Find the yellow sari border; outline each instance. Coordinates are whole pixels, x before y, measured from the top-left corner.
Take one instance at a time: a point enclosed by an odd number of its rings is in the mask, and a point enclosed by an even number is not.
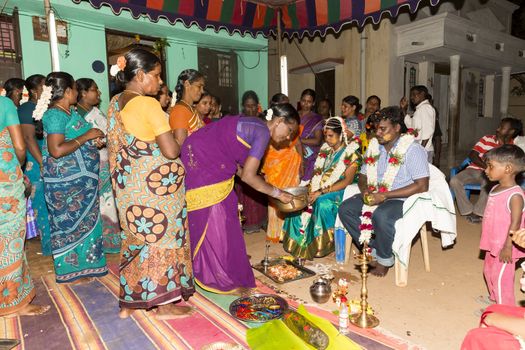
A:
[[[218,294],[226,294],[224,295],[233,294],[237,294],[242,295],[246,293],[247,294],[251,293],[252,294],[256,292],[257,288],[247,288],[241,287],[235,288],[231,290],[225,291],[220,290],[207,286],[200,281],[195,277],[194,276],[194,281],[198,286],[206,291]]]
[[[224,200],[230,193],[233,189],[234,185],[234,177],[229,179],[215,184],[205,186],[190,190],[186,192],[187,209],[189,212],[194,211],[212,206]]]
[[[205,227],[202,235],[198,242],[194,251],[192,259],[193,258],[194,260],[205,238],[207,232],[208,224],[208,222]]]
[[[243,144],[243,145],[249,149],[251,149],[251,145],[239,136],[237,134],[237,140]]]

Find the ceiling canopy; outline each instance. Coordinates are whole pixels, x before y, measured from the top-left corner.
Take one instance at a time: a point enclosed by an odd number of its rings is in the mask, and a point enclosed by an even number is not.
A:
[[[71,0],[76,3],[87,1],[94,7],[110,6],[113,12],[118,15],[124,10],[130,11],[134,17],[147,16],[150,20],[156,22],[163,17],[171,23],[181,22],[187,27],[195,25],[202,29],[211,28],[217,31],[225,28],[230,34],[237,33],[244,35],[249,34],[255,37],[259,34],[266,36],[275,35],[277,31],[277,12],[281,11],[282,34],[289,37],[296,36],[301,37],[305,36],[324,35],[329,31],[339,32],[343,25],[351,23],[361,26],[368,21],[379,22],[383,14],[387,13],[392,17],[396,17],[401,7],[407,7],[411,12],[415,12],[422,0],[253,0],[249,1],[245,0]],[[436,5],[440,0],[426,0],[432,5]]]

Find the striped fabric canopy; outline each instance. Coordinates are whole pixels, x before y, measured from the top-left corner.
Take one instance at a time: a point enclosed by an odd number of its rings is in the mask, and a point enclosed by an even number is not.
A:
[[[212,28],[217,31],[224,28],[231,34],[237,32],[242,35],[249,34],[253,36],[260,34],[266,36],[277,33],[277,11],[281,11],[283,34],[289,36],[313,36],[317,34],[325,35],[328,30],[338,32],[344,24],[354,23],[361,27],[368,19],[377,24],[384,13],[388,13],[391,17],[396,17],[401,7],[406,6],[411,12],[415,12],[422,0],[306,0],[288,1],[287,5],[275,7],[265,4],[263,0],[248,1],[244,0],[72,0],[75,2],[88,1],[96,8],[106,5],[110,6],[114,13],[118,14],[123,10],[129,10],[135,18],[145,15],[155,22],[164,17],[171,23],[180,22],[189,27],[196,24],[200,29]],[[430,0],[431,5],[435,5],[441,0]]]

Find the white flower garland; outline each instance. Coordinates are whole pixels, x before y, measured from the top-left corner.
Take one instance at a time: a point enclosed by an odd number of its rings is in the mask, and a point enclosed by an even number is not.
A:
[[[332,150],[330,146],[326,143],[324,143],[316,159],[314,170],[319,172],[314,175],[310,183],[310,192],[314,192],[326,188],[328,188],[336,183],[344,173],[350,164],[348,163],[354,154],[360,147],[359,143],[355,140],[352,140],[345,148],[341,157],[337,163],[330,176],[326,181],[322,182],[322,176],[325,163],[328,159],[328,155]],[[301,215],[301,224],[300,233],[304,235],[307,226],[310,220],[313,210],[313,206],[308,206]]]
[[[37,120],[38,121],[42,119],[43,115],[47,110],[52,97],[52,87],[50,86],[44,85],[43,87],[43,91],[39,99],[38,99],[36,107],[32,115],[33,119]]]
[[[313,192],[327,188],[335,184],[345,172],[348,167],[344,160],[351,159],[352,155],[361,147],[357,141],[351,141],[346,147],[339,161],[336,165],[329,178],[322,182],[323,172],[317,173],[313,176],[310,184],[311,192]],[[328,159],[328,154],[332,151],[331,147],[326,143],[324,143],[314,164],[314,171],[318,169],[324,170],[325,163]],[[327,155],[326,157],[321,156],[324,154]]]
[[[397,144],[388,154],[388,161],[387,168],[380,183],[378,183],[377,172],[377,165],[380,153],[379,148],[379,144],[376,138],[372,139],[369,144],[364,161],[367,165],[367,169],[366,173],[369,192],[373,193],[390,191],[402,163],[407,150],[414,141],[414,136],[407,134],[401,136]],[[359,243],[362,244],[366,242],[368,244],[373,234],[372,215],[378,205],[370,206],[365,203],[362,209]]]

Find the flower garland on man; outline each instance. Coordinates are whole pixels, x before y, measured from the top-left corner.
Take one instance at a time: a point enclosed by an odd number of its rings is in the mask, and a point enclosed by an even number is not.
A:
[[[429,168],[425,149],[415,141],[413,135],[408,134],[406,126],[403,121],[404,115],[399,107],[386,107],[379,112],[380,121],[376,133],[376,138],[371,140],[365,156],[359,177],[358,185],[361,193],[344,201],[339,208],[339,217],[355,243],[361,250],[365,242],[372,250],[373,259],[371,273],[378,276],[385,276],[394,261],[392,248],[395,232],[395,222],[402,217],[404,200],[414,194],[427,191],[429,182]]]
[[[325,256],[334,251],[334,227],[338,208],[342,201],[345,188],[354,181],[360,162],[361,157],[359,152],[360,146],[358,139],[347,140],[345,131],[346,125],[340,117],[328,118],[323,130],[326,142],[322,146],[315,163],[313,176],[310,184],[308,200],[309,206],[302,212],[294,213],[287,217],[283,226],[284,237],[283,244],[285,250],[295,256],[309,259]]]

